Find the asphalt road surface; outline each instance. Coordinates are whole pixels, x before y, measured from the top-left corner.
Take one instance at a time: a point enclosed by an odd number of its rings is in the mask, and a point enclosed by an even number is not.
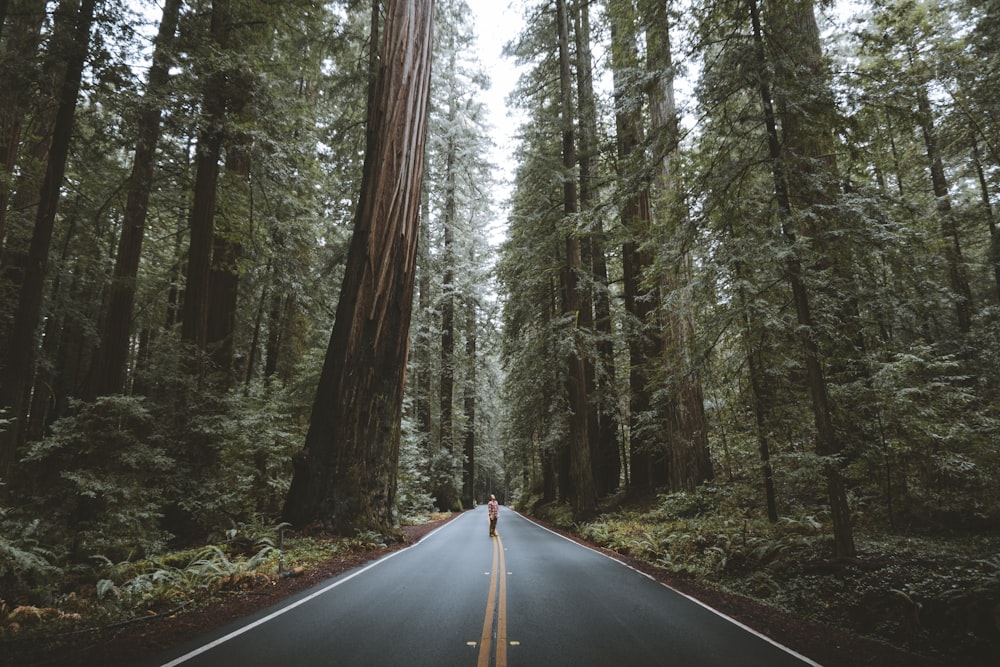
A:
[[[506,508],[501,508],[497,538],[489,538],[485,506],[452,520],[410,548],[393,553],[365,567],[348,572],[272,608],[145,663],[151,666],[220,667],[400,666],[626,666],[726,667],[816,665],[808,660],[618,562],[542,528]]]

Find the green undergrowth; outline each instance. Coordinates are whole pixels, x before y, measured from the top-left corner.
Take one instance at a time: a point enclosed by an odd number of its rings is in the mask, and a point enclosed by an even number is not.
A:
[[[595,544],[642,560],[678,576],[693,578],[732,593],[748,597],[822,624],[833,625],[920,653],[944,659],[948,664],[995,665],[1000,654],[1000,538],[996,535],[947,534],[927,535],[888,534],[860,522],[856,528],[857,558],[833,559],[830,518],[821,513],[801,513],[782,517],[775,523],[748,513],[726,499],[727,489],[708,486],[698,491],[660,496],[655,503],[640,509],[621,508],[585,523],[574,524],[565,506],[546,506],[543,518],[572,529]]]
[[[0,652],[23,645],[50,644],[97,631],[169,615],[201,605],[212,604],[231,596],[275,585],[281,578],[302,573],[335,557],[386,547],[386,538],[374,532],[360,531],[350,537],[297,534],[284,525],[269,525],[257,522],[233,527],[216,543],[166,553],[155,557],[117,562],[96,555],[89,564],[66,564],[41,551],[0,553],[0,566],[9,561],[0,598]],[[30,576],[15,577],[15,558],[31,558]],[[413,522],[427,522],[435,517],[417,517]]]

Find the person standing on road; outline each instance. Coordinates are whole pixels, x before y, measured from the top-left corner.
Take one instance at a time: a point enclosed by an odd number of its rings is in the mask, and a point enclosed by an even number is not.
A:
[[[489,532],[491,537],[496,536],[496,528],[499,511],[499,505],[496,499],[495,495],[491,494],[490,500],[487,505],[489,520]]]

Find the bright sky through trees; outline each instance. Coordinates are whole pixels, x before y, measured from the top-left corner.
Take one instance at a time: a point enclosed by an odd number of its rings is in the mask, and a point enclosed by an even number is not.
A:
[[[513,153],[519,121],[508,108],[506,98],[515,88],[520,71],[511,58],[503,58],[502,53],[505,44],[515,39],[521,33],[523,22],[523,0],[470,0],[469,5],[475,18],[475,29],[479,44],[479,58],[491,81],[491,87],[484,100],[489,112],[490,125],[494,128],[492,138],[496,146],[493,160],[498,168],[499,187],[494,191],[494,209],[496,217],[492,225],[490,242],[493,246],[502,240],[506,201],[509,195],[509,182],[513,176],[514,162]]]

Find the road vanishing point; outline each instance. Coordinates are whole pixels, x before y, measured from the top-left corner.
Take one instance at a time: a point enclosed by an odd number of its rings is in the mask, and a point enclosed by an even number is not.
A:
[[[506,508],[501,508],[497,538],[489,537],[485,506],[457,517],[412,546],[338,576],[266,610],[142,663],[142,667],[311,667],[326,666],[531,667],[570,666],[783,667],[817,664],[702,604],[605,555],[560,536]]]

